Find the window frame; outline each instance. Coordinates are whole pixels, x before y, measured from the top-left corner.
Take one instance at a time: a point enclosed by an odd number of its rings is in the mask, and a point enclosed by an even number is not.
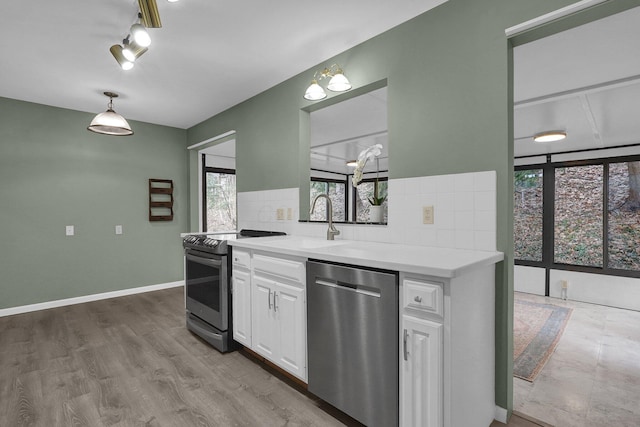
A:
[[[552,156],[565,153],[546,154],[546,163],[536,163],[514,166],[514,171],[519,170],[543,169],[543,228],[542,261],[517,260],[514,253],[514,265],[530,266],[546,268],[546,294],[549,295],[549,270],[561,270],[626,277],[640,278],[640,270],[632,270],[618,269],[609,267],[609,215],[608,211],[609,199],[609,184],[610,164],[640,161],[640,155],[631,155],[578,160],[552,162]],[[599,267],[560,263],[556,263],[554,259],[555,237],[555,171],[560,168],[592,165],[603,165],[602,183],[603,187],[603,213],[602,242],[603,246],[602,255],[603,266]]]
[[[202,178],[201,176],[202,184],[201,200],[202,210],[202,228],[203,232],[208,232],[207,221],[207,173],[219,173],[223,174],[236,175],[236,170],[234,169],[220,168],[216,167],[204,166],[202,169]],[[203,163],[205,165],[206,157],[203,153]],[[236,224],[237,222],[237,207],[236,209]],[[237,188],[236,193],[237,195]]]
[[[358,188],[352,186],[352,204],[353,218],[353,222],[357,224],[371,224],[367,221],[358,221],[357,218],[358,213],[357,210],[357,194]],[[389,177],[379,177],[377,178],[363,178],[358,185],[369,182],[374,182],[374,194],[378,194],[378,182],[387,182],[387,196],[388,194],[388,185]],[[381,223],[385,226],[389,221]]]
[[[348,223],[350,215],[349,208],[347,190],[348,192],[348,179],[343,180],[332,178],[327,178],[311,177],[309,182],[322,182],[328,184],[332,183],[341,184],[345,186],[344,208],[345,216],[345,221],[337,221],[333,220],[332,222],[337,223]],[[327,222],[327,219],[323,220],[313,220],[309,219],[309,222],[316,223],[320,223]],[[328,212],[328,202],[325,198],[325,212]],[[328,189],[326,193],[328,195]],[[312,202],[312,200],[309,201]]]

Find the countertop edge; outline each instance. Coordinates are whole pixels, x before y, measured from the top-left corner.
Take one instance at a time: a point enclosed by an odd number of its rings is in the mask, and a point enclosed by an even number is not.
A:
[[[338,246],[318,249],[269,246],[273,239],[282,240],[292,240],[297,236],[284,236],[277,238],[242,239],[233,241],[229,241],[229,245],[242,248],[305,258],[323,260],[389,270],[395,270],[406,273],[440,277],[449,279],[466,275],[479,268],[496,264],[504,260],[504,253],[496,251],[481,251],[439,248],[423,246],[375,242],[352,241]],[[466,261],[462,261],[455,265],[447,267],[439,266],[435,261],[432,265],[375,257],[373,251],[369,257],[358,257],[340,253],[340,249],[361,248],[368,246],[379,250],[383,245],[393,245],[396,251],[393,255],[397,258],[401,251],[410,252],[433,252],[444,251],[451,255],[461,254],[467,257],[471,255],[473,259]]]

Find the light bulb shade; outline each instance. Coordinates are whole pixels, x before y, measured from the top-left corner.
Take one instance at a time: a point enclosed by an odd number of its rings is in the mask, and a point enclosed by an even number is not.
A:
[[[134,63],[126,58],[123,53],[123,47],[120,45],[114,45],[110,47],[110,51],[123,70],[128,70],[133,69]]]
[[[536,142],[543,142],[541,143],[550,142],[554,142],[562,140],[567,137],[567,133],[564,131],[548,131],[542,132],[534,135],[533,140]]]
[[[331,79],[327,85],[327,89],[336,92],[341,92],[346,91],[352,88],[352,86],[340,69]]]
[[[90,124],[87,129],[93,132],[101,134],[119,136],[128,136],[134,134],[126,119],[111,109],[109,109],[105,112],[97,114]]]
[[[151,39],[146,29],[143,25],[137,23],[132,25],[130,29],[130,33],[134,41],[138,46],[143,47],[148,47],[151,43]]]
[[[311,84],[307,89],[305,93],[304,98],[311,101],[315,101],[323,99],[327,97],[327,95],[320,85],[318,84],[316,80],[313,80]]]

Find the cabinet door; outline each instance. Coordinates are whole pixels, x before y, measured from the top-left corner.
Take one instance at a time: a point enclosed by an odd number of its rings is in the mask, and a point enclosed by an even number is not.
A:
[[[251,331],[252,327],[251,322],[251,299],[250,272],[242,269],[234,268],[232,274],[232,303],[233,325],[233,339],[238,342],[250,348],[251,346]]]
[[[443,365],[442,361],[443,341],[443,324],[403,315],[402,320],[402,348],[401,371],[402,379],[401,414],[403,427],[441,427],[443,423],[443,403],[442,399],[443,387]]]
[[[279,325],[279,340],[278,363],[281,367],[305,381],[307,381],[306,367],[306,326],[305,299],[305,291],[304,289],[277,283],[277,290],[274,307]]]
[[[252,305],[253,309],[252,322],[252,349],[268,359],[274,361],[278,344],[277,339],[278,331],[273,308],[273,303],[275,288],[275,283],[254,274],[252,286]]]

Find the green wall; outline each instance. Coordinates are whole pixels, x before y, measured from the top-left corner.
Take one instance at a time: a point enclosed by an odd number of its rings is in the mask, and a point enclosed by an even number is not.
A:
[[[513,153],[510,123],[512,96],[509,88],[510,74],[510,48],[504,29],[574,3],[569,0],[452,0],[408,22],[365,42],[234,107],[188,130],[189,144],[197,143],[232,129],[236,130],[237,191],[249,191],[297,187],[305,181],[307,166],[308,126],[301,111],[312,104],[301,97],[315,69],[338,62],[356,89],[387,78],[389,106],[390,178],[399,178],[491,170],[496,170],[498,179],[498,250],[505,252],[505,260],[496,267],[496,403],[503,408],[512,409],[512,319],[513,315],[512,176]]]
[[[187,230],[189,218],[188,161],[185,130],[131,121],[135,134],[129,137],[112,137],[95,134],[85,130],[93,114],[0,98],[0,275],[0,309],[98,293],[183,280],[183,267],[180,233]],[[175,187],[174,221],[150,223],[148,219],[148,178],[173,179]],[[74,225],[76,236],[65,237],[65,225]],[[123,225],[124,235],[116,236],[114,230],[116,224]]]

